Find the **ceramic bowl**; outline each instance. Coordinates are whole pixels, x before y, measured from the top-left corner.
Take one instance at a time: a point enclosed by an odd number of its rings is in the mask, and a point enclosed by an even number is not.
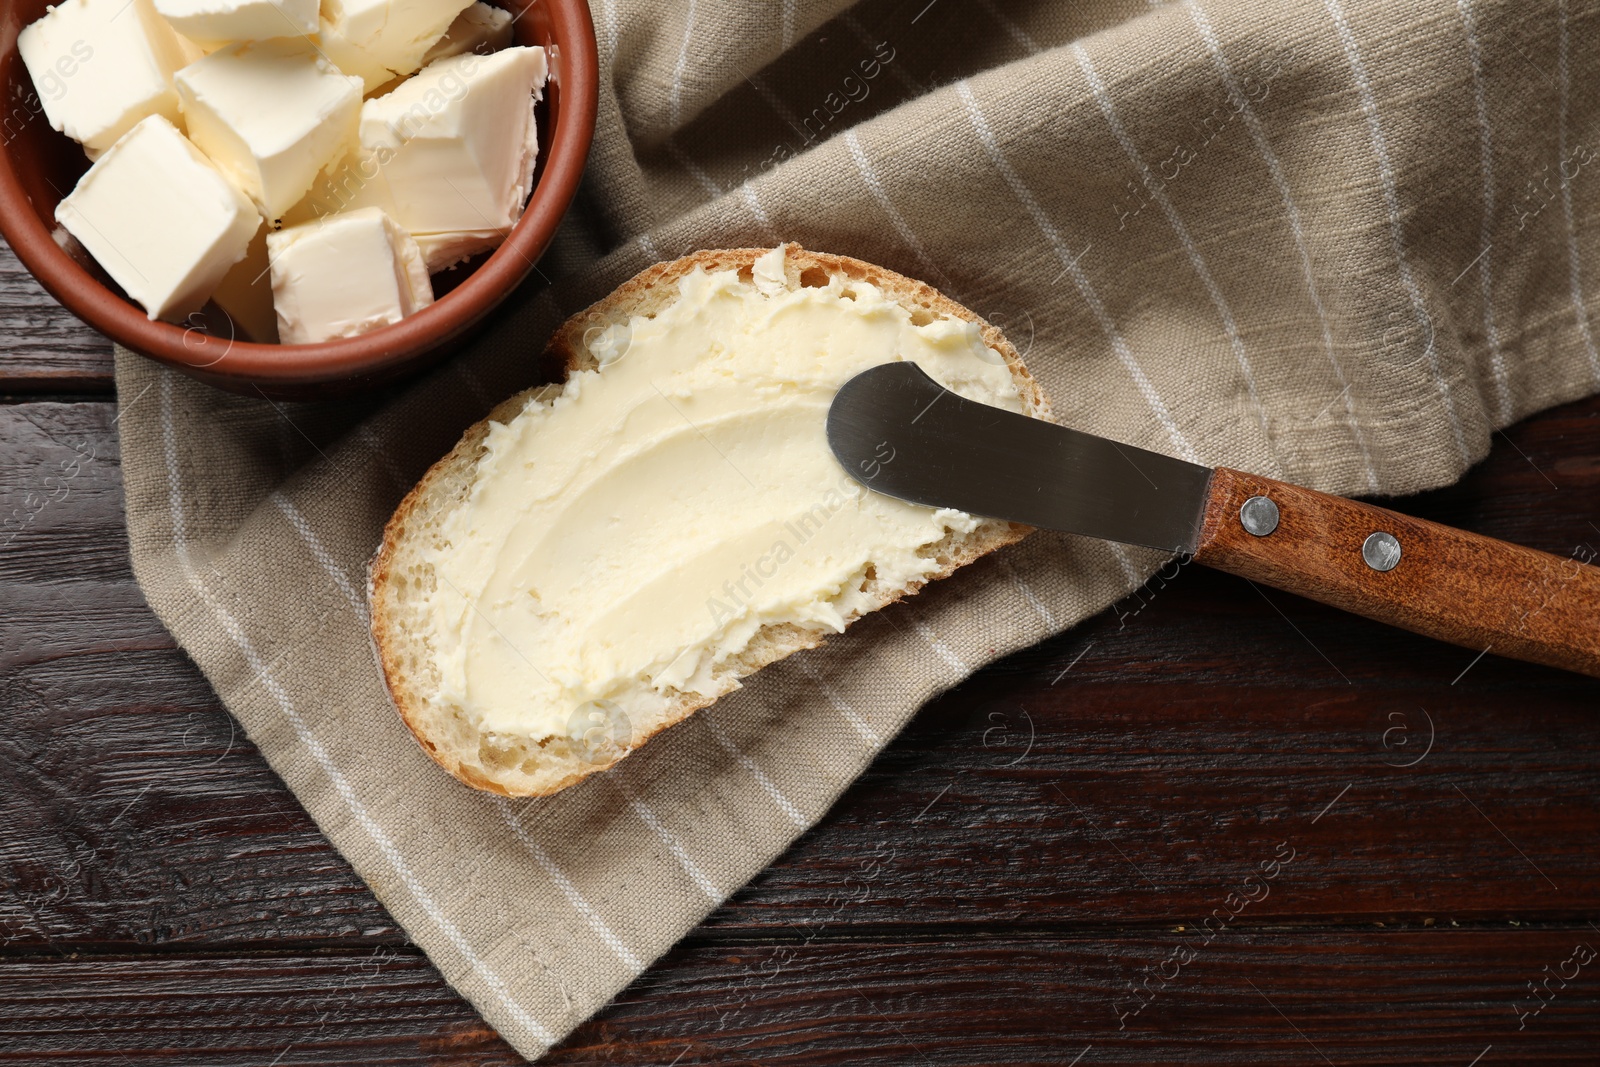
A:
[[[73,258],[53,239],[55,207],[89,165],[81,147],[49,126],[16,44],[20,29],[44,14],[49,0],[13,0],[0,8],[0,79],[5,87],[6,110],[0,116],[0,232],[43,287],[86,323],[125,347],[229,391],[289,398],[306,398],[359,391],[440,360],[525,279],[549,244],[579,185],[593,133],[597,106],[598,63],[593,25],[585,0],[493,0],[515,14],[515,43],[548,48],[552,75],[537,113],[540,155],[534,188],[524,214],[498,250],[435,277],[440,294],[433,304],[400,322],[357,337],[302,345],[258,344],[236,337],[225,315],[200,315],[183,324],[153,321],[100,271]]]

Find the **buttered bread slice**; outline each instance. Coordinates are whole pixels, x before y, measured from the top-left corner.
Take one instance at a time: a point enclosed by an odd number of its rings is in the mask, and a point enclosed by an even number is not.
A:
[[[468,785],[511,796],[551,794],[616,761],[658,732],[740,686],[738,680],[1028,533],[1027,527],[912,505],[862,489],[834,460],[823,433],[828,406],[840,384],[878,363],[911,359],[947,388],[981,402],[1048,419],[1048,403],[1001,332],[924,284],[854,259],[810,252],[791,244],[776,249],[707,251],[650,268],[560,327],[548,348],[569,370],[564,385],[527,391],[500,405],[425,476],[394,513],[371,571],[372,627],[387,684],[403,719],[433,759]]]

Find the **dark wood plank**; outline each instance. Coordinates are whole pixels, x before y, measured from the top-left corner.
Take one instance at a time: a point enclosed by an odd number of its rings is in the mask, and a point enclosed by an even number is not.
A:
[[[827,822],[712,919],[713,925],[752,926],[840,913],[854,923],[1125,925],[1202,917],[1285,841],[1303,857],[1296,878],[1249,911],[1248,923],[1409,921],[1594,915],[1600,908],[1600,876],[1591,842],[1600,826],[1600,728],[1594,723],[1595,691],[1550,700],[1535,723],[1507,716],[1508,697],[1449,697],[1444,683],[1387,696],[1373,689],[1168,684],[1139,691],[1119,682],[1097,683],[1085,658],[1078,681],[1043,693],[996,677],[935,704],[845,798]],[[1273,636],[1237,626],[1230,632],[1262,648]],[[1438,729],[1432,751],[1414,768],[1394,767],[1426,752],[1430,719]],[[993,730],[1013,743],[984,751],[985,734]]]
[[[120,1064],[124,1063],[286,1066],[295,1064],[508,1065],[523,1062],[442,979],[420,952],[382,948],[357,953],[253,958],[39,958],[0,962],[0,1063]]]
[[[1575,920],[1600,914],[1600,871],[1592,844],[1600,827],[1600,682],[1467,653],[1274,593],[1270,603],[1240,581],[1188,566],[1078,629],[999,663],[925,709],[824,822],[710,920],[719,937],[826,923],[879,934],[1029,928],[1052,931],[1197,923],[1285,840],[1303,857],[1294,877],[1239,915],[1239,924]],[[401,934],[232,725],[199,676],[144,607],[128,571],[109,404],[0,406],[0,519],[34,493],[54,493],[0,553],[0,819],[0,930],[14,953],[50,944],[88,949],[400,944]],[[1600,442],[1600,400],[1525,425],[1461,486],[1402,502],[1431,516],[1556,552],[1585,540],[1600,473]],[[45,479],[79,459],[64,494]],[[1554,491],[1530,462],[1560,481]]]
[[[0,392],[85,392],[108,393],[113,390],[111,342],[68,312],[37,283],[4,241],[0,238],[0,335],[7,342],[0,356]]]
[[[0,827],[0,940],[12,949],[27,945],[115,943],[129,948],[178,942],[273,944],[311,940],[332,944],[403,940],[391,920],[237,729],[199,673],[149,611],[132,578],[127,549],[112,404],[35,404],[0,406]]]
[[[1001,937],[957,943],[813,939],[681,946],[545,1059],[551,1065],[835,1064],[1298,1063],[1420,1064],[1594,1063],[1594,1025],[1600,1013],[1600,932],[1583,928],[1251,933],[1226,930],[1207,943],[1192,931],[1157,931],[1138,937]],[[512,1064],[519,1060],[449,992],[420,956],[379,949],[373,952],[227,959],[109,958],[0,961],[0,1063],[273,1065]]]
[[[815,832],[711,920],[732,925],[827,912],[830,901],[816,898],[816,872],[828,870],[853,919],[938,921],[1001,914],[1014,921],[1137,922],[1190,907],[1228,889],[1226,871],[1245,871],[1283,835],[1351,787],[1311,831],[1325,867],[1309,887],[1266,902],[1256,921],[1413,920],[1595,914],[1600,870],[1590,846],[1600,814],[1600,685],[1590,679],[1459,650],[1192,566],[1153,583],[1086,625],[1006,659],[927,707]],[[1399,510],[1566,556],[1600,549],[1600,400],[1592,399],[1541,415],[1496,438],[1493,454],[1455,486],[1384,504]],[[910,815],[920,831],[902,849],[896,826]],[[1074,871],[1065,885],[1056,863]]]
[[[1220,934],[1206,944],[1192,929],[1133,937],[999,938],[958,944],[929,942],[832,942],[679,948],[545,1061],[554,1064],[660,1064],[681,1053],[680,1064],[997,1064],[1205,1063],[1469,1064],[1593,1062],[1595,1021],[1600,1014],[1599,934],[1585,926],[1574,930]],[[1572,977],[1564,984],[1553,978],[1542,1010],[1527,986],[1558,970]]]

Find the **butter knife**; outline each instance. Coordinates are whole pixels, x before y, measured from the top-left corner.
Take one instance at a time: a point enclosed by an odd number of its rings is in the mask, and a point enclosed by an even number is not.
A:
[[[1226,467],[1214,469],[962,398],[942,387],[910,361],[875,366],[846,382],[830,405],[826,429],[831,450],[847,472],[867,488],[913,503],[1183,554],[1196,562],[1375,620],[1465,647],[1600,677],[1600,567],[1404,515],[1379,507]]]

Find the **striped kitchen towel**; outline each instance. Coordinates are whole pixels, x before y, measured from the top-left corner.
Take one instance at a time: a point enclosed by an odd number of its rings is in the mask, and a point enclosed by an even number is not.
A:
[[[602,71],[600,122],[583,192],[540,272],[472,346],[426,377],[376,397],[302,405],[225,395],[120,352],[121,433],[133,562],[146,596],[286,783],[442,973],[523,1053],[534,1059],[599,1008],[816,821],[925,700],[984,663],[1069,626],[1139,585],[1160,556],[1044,533],[972,567],[819,649],[787,659],[617,767],[553,798],[510,801],[467,790],[428,762],[390,708],[368,645],[363,571],[397,499],[473,420],[534,378],[534,357],[557,322],[650,263],[702,247],[800,244],[879,262],[932,283],[1007,330],[1067,423],[1159,451],[1349,494],[1399,494],[1451,482],[1487,450],[1490,432],[1532,412],[1600,389],[1595,319],[1600,261],[1600,3],[1575,0],[1079,0],[596,0]]]

